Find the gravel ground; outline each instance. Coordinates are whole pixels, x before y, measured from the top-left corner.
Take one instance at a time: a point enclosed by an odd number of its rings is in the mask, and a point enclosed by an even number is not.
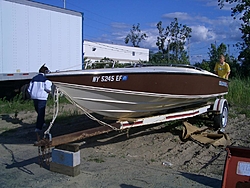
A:
[[[182,121],[177,121],[167,126],[164,124],[131,129],[129,133],[129,139],[126,132],[113,132],[89,138],[81,141],[80,152],[81,160],[80,175],[73,177],[49,171],[49,167],[45,163],[41,168],[39,163],[38,148],[32,145],[36,139],[34,132],[34,125],[36,114],[33,112],[20,112],[17,114],[2,114],[0,121],[0,170],[0,177],[1,187],[87,187],[85,188],[108,187],[134,188],[141,187],[174,187],[172,188],[183,187],[201,188],[206,187],[221,187],[226,156],[225,147],[215,147],[211,145],[203,145],[188,139],[184,141],[179,137],[182,133]],[[230,138],[232,145],[239,146],[249,147],[250,127],[249,119],[238,112],[236,107],[231,107],[230,110],[229,120],[226,132]],[[76,130],[94,123],[88,120],[82,114],[69,118],[65,121],[56,122],[51,132],[54,137],[60,133],[64,133],[68,130]],[[64,110],[72,110],[72,106],[63,106]],[[46,113],[51,115],[52,110],[48,109]]]

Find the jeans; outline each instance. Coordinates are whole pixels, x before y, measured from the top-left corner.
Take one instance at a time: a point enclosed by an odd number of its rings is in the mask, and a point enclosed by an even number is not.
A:
[[[34,103],[34,106],[36,111],[38,115],[37,116],[36,128],[40,130],[42,130],[43,125],[45,122],[44,117],[45,119],[45,114],[46,102],[48,101],[44,100],[33,99]]]

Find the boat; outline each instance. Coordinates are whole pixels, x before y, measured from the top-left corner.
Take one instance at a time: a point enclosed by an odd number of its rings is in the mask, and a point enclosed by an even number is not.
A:
[[[131,118],[148,117],[156,114],[165,113],[174,109],[183,108],[189,106],[205,104],[212,99],[224,96],[228,93],[228,80],[219,77],[212,73],[193,66],[185,65],[180,65],[176,66],[173,65],[169,66],[144,66],[125,68],[114,68],[92,69],[69,71],[53,72],[46,74],[47,78],[53,82],[55,86],[69,96],[76,103],[85,109],[90,113],[94,113],[99,114],[107,118],[118,120],[122,120]]]

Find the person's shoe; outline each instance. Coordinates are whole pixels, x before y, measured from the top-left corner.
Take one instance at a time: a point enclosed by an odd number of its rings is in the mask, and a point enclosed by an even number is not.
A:
[[[36,133],[41,133],[39,132],[43,131],[37,128],[35,130]]]
[[[38,146],[39,142],[37,141],[35,141],[34,144],[34,146]]]

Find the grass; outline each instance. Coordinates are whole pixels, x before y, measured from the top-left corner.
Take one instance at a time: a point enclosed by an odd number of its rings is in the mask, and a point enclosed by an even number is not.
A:
[[[12,100],[0,99],[0,114],[4,115],[5,114],[14,114],[17,116],[19,112],[29,112],[27,111],[35,112],[34,106],[33,104],[33,100],[23,100],[21,95],[16,95]],[[57,122],[62,122],[66,123],[72,121],[72,118],[68,118],[71,117],[77,116],[80,114],[79,110],[75,109],[66,109],[63,104],[69,104],[69,101],[64,97],[60,97],[59,102],[59,113],[56,119]],[[45,120],[46,124],[49,124],[53,117],[54,99],[50,96],[47,101],[47,105],[46,109],[50,110],[48,111],[50,112],[46,113]]]
[[[17,95],[17,96],[13,98],[13,99],[9,101],[4,98],[0,100],[0,114],[13,113],[17,113],[21,111],[27,111],[34,110],[33,101],[31,100],[22,100],[21,95]]]
[[[157,160],[153,159],[149,160],[152,162],[157,162]]]
[[[229,85],[229,91],[225,98],[226,98],[230,105],[235,107],[238,109],[236,110],[238,114],[245,114],[246,116],[246,117],[250,118],[250,78],[243,79],[237,78],[233,78],[235,79],[231,79]],[[229,110],[229,116],[232,115]]]
[[[239,106],[244,107],[248,107],[250,104],[250,78],[244,79],[235,78],[231,80],[230,79],[229,87],[229,91],[227,96],[226,97],[229,103]]]
[[[4,99],[6,98],[0,99],[0,114],[4,114],[17,113],[23,111],[34,111],[34,107],[33,102],[32,100],[24,100],[22,99],[22,95],[18,95],[13,98],[14,99],[8,100]],[[53,98],[50,96],[47,101],[47,107],[53,107],[54,103]],[[62,97],[60,99],[60,104],[62,104],[69,103],[66,98]]]
[[[91,162],[102,163],[106,161],[100,157],[100,158],[95,157],[91,157],[91,158],[87,160]]]
[[[58,116],[56,117],[56,121],[58,122],[71,123],[69,122],[73,121],[73,117],[76,117],[82,114],[80,110],[78,110],[76,106],[74,109],[69,109],[64,107],[66,106],[62,105],[66,103],[60,102],[58,112]],[[48,111],[50,112],[46,113],[46,123],[47,121],[48,120],[52,120],[54,114],[53,113],[54,107],[51,105],[50,107],[46,107],[50,110]],[[69,118],[70,117],[72,118]]]

